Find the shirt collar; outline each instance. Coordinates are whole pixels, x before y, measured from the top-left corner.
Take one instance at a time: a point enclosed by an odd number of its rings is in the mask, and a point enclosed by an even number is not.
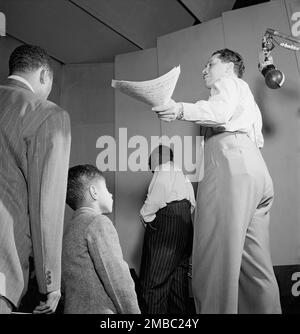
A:
[[[19,81],[23,83],[34,93],[35,93],[34,89],[33,88],[29,82],[24,78],[20,76],[16,75],[11,75],[7,78],[9,79],[13,79]]]
[[[170,161],[167,162],[157,166],[154,171],[156,172],[159,171],[168,171],[173,170],[177,171],[178,170],[182,170],[179,167],[174,164],[174,162]]]

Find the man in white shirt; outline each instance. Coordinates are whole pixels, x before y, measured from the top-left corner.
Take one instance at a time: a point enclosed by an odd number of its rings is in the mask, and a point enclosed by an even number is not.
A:
[[[239,54],[228,49],[224,49],[214,52],[203,71],[203,77],[206,85],[210,90],[209,100],[201,100],[195,103],[176,103],[172,99],[168,105],[152,108],[163,121],[183,120],[192,121],[201,125],[201,131],[205,138],[204,153],[204,177],[198,188],[196,213],[194,223],[193,262],[193,291],[197,313],[280,313],[281,309],[278,288],[271,261],[269,246],[269,213],[274,197],[272,180],[259,149],[263,146],[262,125],[261,114],[247,83],[241,79],[244,71],[243,59]]]
[[[150,169],[155,172],[149,186],[147,198],[140,212],[146,227],[140,273],[141,295],[141,307],[143,313],[154,314],[187,314],[189,293],[188,282],[188,275],[189,259],[192,248],[193,230],[191,214],[195,206],[195,201],[193,188],[190,182],[173,162],[173,153],[168,147],[160,145],[151,153],[149,161]]]

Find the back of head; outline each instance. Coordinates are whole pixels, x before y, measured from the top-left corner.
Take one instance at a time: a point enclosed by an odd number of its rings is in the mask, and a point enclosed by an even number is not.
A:
[[[23,77],[30,84],[36,95],[43,99],[47,99],[50,93],[52,88],[53,78],[53,70],[51,66],[51,62],[49,57],[45,50],[38,46],[28,45],[21,45],[14,50],[11,55],[9,61],[9,71],[10,75],[17,75]]]
[[[96,179],[101,179],[105,181],[103,174],[99,170],[99,169],[92,165],[87,164],[85,165],[78,165],[73,167],[69,169],[68,175],[67,192],[66,202],[73,210],[77,210],[82,204],[88,191],[90,184]]]
[[[14,73],[28,73],[33,72],[37,70],[42,67],[43,68],[53,75],[53,70],[51,66],[51,61],[49,56],[46,51],[42,48],[38,46],[24,44],[16,48],[12,53],[9,59],[9,74],[11,75]]]
[[[174,158],[173,156],[173,152],[171,148],[167,146],[161,144],[153,150],[150,155],[149,160],[149,166],[152,171],[158,166],[162,164],[166,163],[170,161],[172,162]]]
[[[229,49],[225,48],[226,49],[223,49],[215,51],[212,55],[218,55],[219,59],[223,62],[227,62],[226,63],[232,62],[234,65],[234,71],[238,78],[242,78],[243,75],[245,70],[244,62],[242,56],[238,53]]]

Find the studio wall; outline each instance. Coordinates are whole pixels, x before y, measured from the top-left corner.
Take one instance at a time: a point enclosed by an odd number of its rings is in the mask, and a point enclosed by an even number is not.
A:
[[[61,94],[60,105],[69,113],[71,121],[71,128],[72,138],[70,160],[70,166],[81,164],[89,164],[96,165],[98,155],[101,150],[97,146],[98,137],[107,136],[114,138],[114,92],[110,85],[114,69],[112,63],[103,63],[101,64],[71,64],[63,66],[61,86]],[[114,196],[115,192],[114,171],[105,171],[104,175],[106,179],[108,189]],[[66,221],[71,217],[72,210],[66,205]],[[114,221],[114,213],[108,216]]]
[[[116,226],[119,236],[124,256],[130,267],[134,267],[138,274],[140,264],[144,232],[144,228],[139,219],[139,212],[146,197],[148,185],[151,180],[152,174],[148,171],[133,171],[128,160],[132,154],[141,148],[142,159],[148,161],[148,156],[151,150],[151,136],[160,136],[160,122],[154,113],[144,104],[116,91],[115,94],[115,130],[118,146],[118,155],[126,156],[126,166],[120,166],[120,160],[124,160],[122,157],[117,159],[117,164],[118,170],[122,169],[115,174],[116,194],[115,207],[115,216]],[[138,81],[149,80],[158,76],[157,59],[157,53],[155,48],[128,54],[120,55],[115,58],[115,79]],[[141,137],[146,138],[146,150],[137,144]],[[120,133],[120,129],[127,132],[127,139]]]

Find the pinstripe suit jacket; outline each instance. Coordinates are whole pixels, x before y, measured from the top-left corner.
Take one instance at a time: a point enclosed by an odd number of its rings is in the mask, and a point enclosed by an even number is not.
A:
[[[70,132],[70,123],[68,114],[54,103],[40,99],[22,83],[12,79],[8,79],[7,83],[0,87],[0,293],[18,307],[21,299],[27,290],[29,266],[29,256],[33,254],[37,279],[40,293],[45,294],[60,288],[61,274],[61,255],[64,211],[71,139]]]

